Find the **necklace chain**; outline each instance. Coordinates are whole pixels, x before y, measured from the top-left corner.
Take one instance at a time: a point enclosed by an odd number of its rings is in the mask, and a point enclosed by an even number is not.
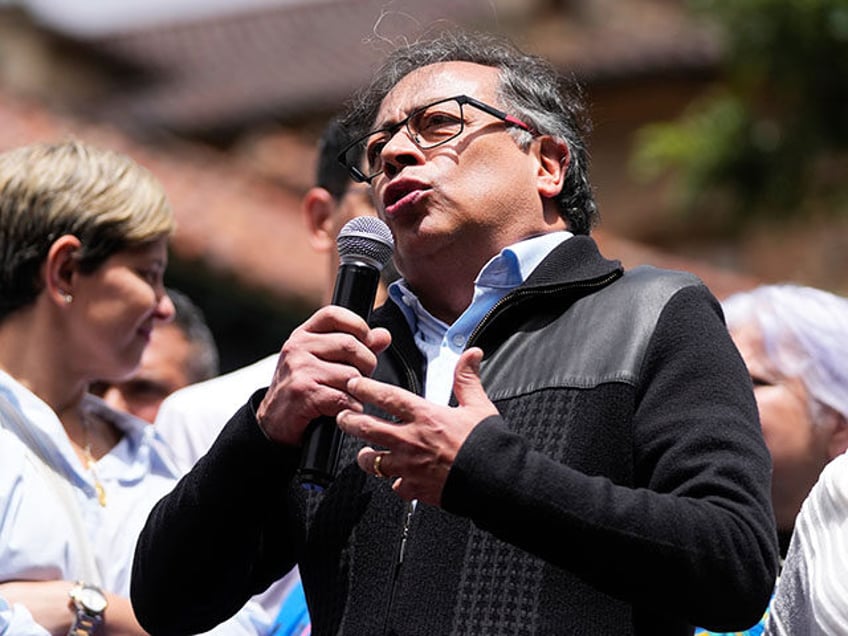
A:
[[[89,438],[90,421],[88,414],[84,413],[82,418],[82,422],[84,435],[84,445],[83,450],[85,467],[90,473],[93,479],[95,490],[99,504],[104,508],[107,502],[105,489],[98,476],[95,466],[96,462],[93,456],[91,448],[91,442]]]

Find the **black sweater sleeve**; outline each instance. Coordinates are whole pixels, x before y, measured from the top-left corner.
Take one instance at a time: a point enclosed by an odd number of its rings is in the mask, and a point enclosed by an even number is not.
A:
[[[585,474],[535,451],[498,416],[479,424],[461,449],[444,489],[443,504],[447,510],[467,517],[495,535],[577,575],[604,592],[642,606],[658,606],[686,618],[690,623],[716,629],[754,624],[759,619],[771,593],[777,570],[777,546],[770,500],[770,460],[760,430],[749,377],[724,325],[716,301],[700,285],[679,290],[662,311],[644,358],[634,396],[632,427],[632,458],[635,484],[619,486],[604,476]]]
[[[152,510],[136,546],[131,586],[131,601],[138,620],[148,632],[159,635],[197,633],[207,631],[236,613],[252,595],[261,592],[295,565],[298,547],[302,545],[303,526],[298,507],[293,502],[289,492],[299,457],[299,450],[278,446],[267,439],[256,422],[255,409],[263,395],[259,391],[228,423],[208,452]]]

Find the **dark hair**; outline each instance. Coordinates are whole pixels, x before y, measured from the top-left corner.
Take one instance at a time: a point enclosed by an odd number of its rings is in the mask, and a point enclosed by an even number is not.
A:
[[[448,61],[464,61],[497,68],[500,72],[499,96],[500,106],[533,127],[538,133],[555,137],[566,143],[570,152],[570,161],[562,190],[557,200],[562,218],[574,234],[588,234],[598,220],[599,215],[588,176],[588,152],[584,140],[590,129],[582,99],[582,91],[575,81],[562,78],[547,60],[521,51],[510,40],[497,35],[459,30],[442,31],[433,37],[402,46],[390,54],[369,84],[354,96],[344,122],[355,137],[367,133],[373,125],[382,100],[403,77],[424,66]],[[532,137],[526,131],[515,130],[520,144],[529,144]]]
[[[184,335],[192,349],[187,375],[190,383],[199,382],[217,376],[219,372],[219,352],[212,333],[208,326],[202,311],[186,294],[168,287],[167,292],[175,307],[175,314],[173,323]]]
[[[338,155],[353,139],[349,131],[341,122],[339,118],[334,118],[326,126],[318,142],[318,159],[315,179],[316,185],[325,189],[338,201],[343,197],[350,183],[350,176],[346,168],[338,160]]]

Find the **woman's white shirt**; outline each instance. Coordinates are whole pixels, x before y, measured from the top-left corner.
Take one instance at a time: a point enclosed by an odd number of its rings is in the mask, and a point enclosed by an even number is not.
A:
[[[100,576],[99,584],[107,591],[129,597],[131,568],[136,539],[152,506],[177,483],[178,472],[164,444],[156,438],[156,431],[140,419],[115,411],[93,395],[84,397],[83,409],[95,412],[115,425],[124,434],[118,444],[95,464],[97,479],[105,489],[106,506],[99,502],[93,473],[78,457],[57,416],[47,404],[6,373],[0,371],[0,394],[14,409],[27,427],[29,442],[22,439],[7,425],[0,427],[0,581],[19,580],[83,579],[82,555],[68,504],[75,503]],[[36,444],[41,455],[73,487],[58,489],[48,477],[31,447]],[[0,634],[8,626],[18,608],[11,608],[0,597]],[[75,502],[61,501],[73,495]]]
[[[848,634],[848,453],[833,459],[825,468],[805,501],[797,518],[791,542],[772,604],[766,626],[766,634],[798,636]]]

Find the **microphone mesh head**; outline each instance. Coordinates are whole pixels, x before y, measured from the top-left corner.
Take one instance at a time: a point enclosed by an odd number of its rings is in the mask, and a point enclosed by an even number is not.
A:
[[[360,216],[352,219],[345,224],[338,235],[337,242],[338,251],[341,263],[364,261],[371,264],[379,270],[389,261],[393,253],[394,247],[393,237],[387,225],[378,218],[367,216]]]

